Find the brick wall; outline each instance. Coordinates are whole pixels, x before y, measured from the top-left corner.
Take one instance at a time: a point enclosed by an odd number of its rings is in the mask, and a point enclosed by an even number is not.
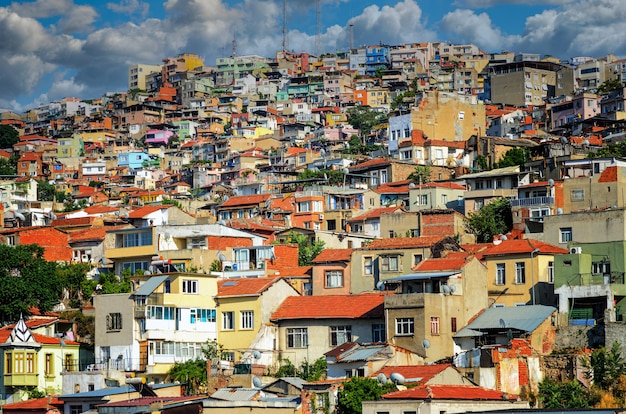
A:
[[[211,250],[227,250],[228,248],[252,246],[252,239],[245,237],[236,237],[214,236],[208,236],[207,238],[208,248]]]

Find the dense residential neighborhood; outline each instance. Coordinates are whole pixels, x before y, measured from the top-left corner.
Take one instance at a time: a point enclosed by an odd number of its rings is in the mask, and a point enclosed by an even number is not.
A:
[[[282,50],[271,58],[253,55],[221,57],[212,66],[191,52],[128,67],[128,90],[86,100],[71,97],[43,104],[24,113],[0,112],[0,407],[3,413],[249,412],[322,413],[447,413],[624,406],[626,338],[626,146],[626,60],[613,56],[560,59],[528,53],[486,53],[473,44],[427,42],[396,45],[377,44],[319,56]],[[611,359],[618,369],[615,378],[593,361]],[[546,396],[565,392],[558,384],[567,384],[569,394],[556,402]]]

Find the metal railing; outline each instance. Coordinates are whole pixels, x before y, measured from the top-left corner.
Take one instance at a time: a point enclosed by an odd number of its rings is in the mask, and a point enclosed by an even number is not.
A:
[[[554,197],[541,196],[543,197],[534,197],[517,199],[511,200],[511,207],[521,207],[539,205],[550,205],[554,204]]]

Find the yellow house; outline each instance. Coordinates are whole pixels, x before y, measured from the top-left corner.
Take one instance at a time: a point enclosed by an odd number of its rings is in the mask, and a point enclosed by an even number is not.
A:
[[[270,315],[278,308],[285,298],[300,295],[285,279],[278,277],[272,278],[247,278],[225,279],[219,281],[216,299],[218,314],[218,342],[224,349],[229,359],[236,361],[248,361],[255,364],[263,364],[273,369],[277,368],[278,359],[277,336],[277,328],[270,324]]]
[[[89,130],[76,132],[75,135],[78,139],[85,143],[105,143],[109,141],[109,140],[114,141],[116,137],[115,133],[111,131],[103,129],[96,130]]]
[[[14,327],[0,330],[0,352],[2,356],[0,366],[2,370],[2,376],[0,376],[0,395],[8,397],[12,396],[14,400],[27,396],[27,390],[34,388],[49,394],[60,393],[62,389],[62,372],[79,371],[79,344],[73,341],[32,333],[22,318],[21,318]]]
[[[557,300],[554,291],[554,255],[561,254],[569,254],[568,250],[536,240],[527,239],[523,240],[497,240],[481,253],[488,272],[488,294],[490,307],[515,306],[530,304],[556,306]]]

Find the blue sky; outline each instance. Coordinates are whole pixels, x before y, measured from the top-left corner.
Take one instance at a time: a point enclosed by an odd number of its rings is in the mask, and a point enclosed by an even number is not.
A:
[[[195,53],[205,58],[206,65],[213,65],[217,56],[231,55],[233,39],[237,39],[237,54],[257,54],[271,57],[282,45],[283,0],[104,0],[100,1],[64,0],[0,1],[0,86],[0,108],[21,112],[39,104],[72,96],[86,99],[100,96],[106,91],[125,91],[127,87],[127,67],[135,63],[158,64],[165,57],[185,53]],[[474,43],[487,52],[505,50],[553,55],[565,59],[577,56],[604,56],[608,53],[626,57],[626,9],[622,0],[321,0],[322,29],[320,38],[322,51],[346,50],[350,41],[348,25],[353,24],[354,46],[380,43],[395,44],[426,41],[450,41],[456,43]],[[314,52],[316,41],[316,0],[287,0],[287,47],[292,50]]]

